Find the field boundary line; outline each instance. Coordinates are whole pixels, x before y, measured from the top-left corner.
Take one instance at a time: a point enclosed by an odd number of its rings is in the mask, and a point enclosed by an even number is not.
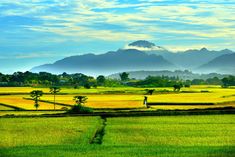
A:
[[[66,104],[62,103],[55,102],[56,106],[57,105],[68,107],[72,107],[73,105]],[[55,104],[54,103],[53,101],[43,100],[38,100],[39,102],[43,102],[51,104]],[[31,98],[27,98],[23,97],[23,99],[28,100],[34,100]]]
[[[72,114],[64,113],[56,114],[52,114],[32,115],[16,115],[12,114],[10,115],[6,115],[0,116],[0,118],[9,118],[32,117],[68,117],[87,116],[94,116],[111,117],[132,117],[151,116],[172,116],[183,115],[187,116],[194,115],[210,115],[229,114],[235,114],[235,108],[231,107],[225,107],[223,108],[201,109],[181,110],[165,110],[145,111],[137,111],[117,112],[98,112],[82,114]]]
[[[18,111],[21,110],[19,111],[24,111],[26,109],[18,107],[6,104],[0,103],[0,105],[7,107],[12,108]],[[7,110],[6,109],[6,111],[7,111]],[[13,109],[13,111],[14,111],[14,110]]]

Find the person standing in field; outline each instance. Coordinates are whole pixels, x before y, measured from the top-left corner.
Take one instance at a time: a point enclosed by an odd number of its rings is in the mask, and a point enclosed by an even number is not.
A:
[[[147,105],[147,96],[144,96],[144,101],[143,103],[146,107]]]

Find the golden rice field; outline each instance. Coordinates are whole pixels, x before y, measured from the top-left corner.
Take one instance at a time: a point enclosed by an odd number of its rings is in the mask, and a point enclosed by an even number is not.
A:
[[[86,105],[86,106],[94,108],[134,108],[143,107],[143,102],[142,104],[143,96],[139,95],[86,95],[88,99]],[[56,98],[56,102],[73,105],[74,103],[73,97],[76,95],[57,95]],[[45,95],[43,98],[42,96],[42,100],[46,100],[53,101],[54,99],[55,98],[51,95]]]
[[[28,93],[32,91],[33,90],[43,90],[44,92],[48,92],[49,90],[45,88],[39,88],[25,87],[0,87],[0,93]]]
[[[14,106],[25,109],[30,110],[35,110],[34,103],[34,101],[30,100],[25,100],[22,95],[12,95],[8,96],[0,96],[0,103],[6,104],[9,105]],[[45,110],[50,109],[48,110],[53,109],[54,109],[54,108],[53,104],[46,103],[42,102],[38,103],[40,104],[39,109],[43,109]]]
[[[66,104],[73,105],[74,103],[73,97],[76,95],[84,95],[88,97],[87,101],[86,106],[94,108],[140,108],[144,107],[143,102],[145,91],[144,93],[145,88],[133,88],[129,87],[121,88],[109,88],[102,87],[95,89],[84,89],[62,88],[60,93],[67,93],[64,95],[56,95],[56,102]],[[148,102],[174,102],[181,103],[179,102],[198,103],[216,103],[231,102],[229,103],[212,105],[212,106],[201,105],[193,106],[195,105],[185,106],[161,105],[152,107],[158,109],[181,109],[204,108],[216,107],[235,106],[235,88],[222,88],[218,86],[193,86],[190,88],[182,88],[181,93],[157,92],[159,91],[163,91],[165,90],[172,91],[172,88],[155,88],[156,92],[152,95],[148,95]],[[30,110],[34,110],[34,102],[31,100],[26,100],[22,97],[30,98],[29,94],[25,94],[35,89],[43,91],[49,93],[49,88],[42,88],[20,87],[0,87],[0,93],[9,93],[14,94],[12,95],[0,95],[0,103],[6,104]],[[54,110],[54,105],[50,103],[40,102],[40,109]],[[53,102],[54,100],[53,95],[48,94],[44,94],[40,99]],[[113,91],[123,91],[122,93],[112,94]],[[0,105],[0,110],[7,110],[7,108]],[[56,105],[56,109],[60,109],[64,106]],[[14,95],[16,93],[25,93],[21,95]]]

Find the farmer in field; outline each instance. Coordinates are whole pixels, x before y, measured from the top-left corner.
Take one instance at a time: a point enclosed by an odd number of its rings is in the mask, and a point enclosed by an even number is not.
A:
[[[144,96],[144,100],[143,104],[148,107],[147,104],[147,96]]]

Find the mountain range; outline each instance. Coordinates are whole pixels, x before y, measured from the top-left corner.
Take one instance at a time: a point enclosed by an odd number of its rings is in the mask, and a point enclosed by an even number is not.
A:
[[[203,66],[200,66],[198,70],[202,70],[206,72],[216,71],[218,73],[224,73],[231,74],[235,74],[235,53],[230,53],[232,54],[225,54],[217,57],[207,63],[202,65]]]
[[[205,48],[198,50],[189,50],[175,53],[168,50],[161,46],[157,46],[153,43],[144,40],[140,40],[129,44],[125,46],[125,48],[114,51],[110,51],[106,53],[97,55],[95,54],[87,54],[67,57],[61,60],[59,60],[51,64],[46,64],[35,67],[30,70],[33,72],[37,72],[44,71],[54,73],[61,73],[65,72],[70,73],[82,73],[94,76],[100,74],[104,75],[108,75],[125,71],[139,71],[143,70],[148,71],[171,70],[181,70],[188,69],[188,70],[202,73],[205,72],[216,72],[224,74],[235,74],[235,64],[234,60],[235,54],[233,51],[227,49],[219,51],[211,51]]]

